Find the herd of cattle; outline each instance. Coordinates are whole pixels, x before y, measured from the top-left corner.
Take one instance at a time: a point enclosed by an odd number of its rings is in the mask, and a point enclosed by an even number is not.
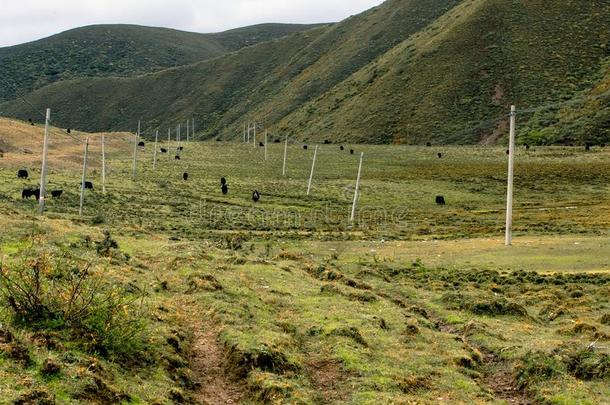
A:
[[[39,201],[41,193],[40,188],[33,188],[29,187],[22,190],[22,199],[29,199],[32,197]],[[221,187],[221,191],[223,195],[228,195],[229,190],[226,178],[222,177],[220,181]],[[22,169],[18,171],[17,176],[18,178],[27,180],[29,178],[29,174],[27,170]],[[50,195],[54,198],[60,198],[63,194],[63,190],[52,190]],[[255,189],[252,194],[252,200],[257,203],[261,198],[261,194]],[[93,190],[94,188],[93,183],[89,181],[85,181],[85,189]],[[188,173],[184,171],[183,176],[183,180],[187,181],[189,177]]]

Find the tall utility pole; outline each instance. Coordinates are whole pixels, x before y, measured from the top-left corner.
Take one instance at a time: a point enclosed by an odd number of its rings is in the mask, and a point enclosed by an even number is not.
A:
[[[288,143],[288,135],[286,135],[284,151],[283,170],[283,176],[287,175],[286,174],[287,155]]]
[[[250,140],[250,134],[251,128],[250,121],[247,121],[247,144],[249,144]]]
[[[157,156],[158,142],[159,132],[160,131],[156,130],[155,141],[154,149],[153,162],[153,169],[156,169],[157,161]]]
[[[106,194],[106,167],[105,146],[105,137],[103,133],[102,135],[101,141],[102,155],[102,190],[103,194]]]
[[[192,135],[191,138],[195,138],[195,120],[196,119],[192,118],[191,135]]]
[[[364,153],[362,151],[361,154],[358,172],[355,190],[353,203],[350,218],[350,222],[354,222],[355,218],[357,203],[358,198],[359,194],[359,189],[361,174],[363,161],[363,157]]]
[[[170,149],[171,145],[171,128],[168,128],[167,148],[167,154],[169,159],[171,160],[171,153]]]
[[[186,125],[186,140],[187,144],[189,142],[190,128],[190,123],[188,119],[187,118]]]
[[[265,143],[264,149],[264,153],[265,161],[267,161],[268,155],[267,145],[268,141],[268,132],[269,131],[265,130],[265,139],[264,143]]]
[[[138,122],[138,129],[137,133],[134,137],[134,149],[133,153],[132,174],[132,178],[134,181],[136,177],[137,161],[137,153],[138,141],[140,137],[141,125],[140,119]]]
[[[311,172],[309,180],[307,192],[307,196],[311,195],[310,194],[312,183],[314,172],[317,155],[318,147],[318,145],[316,145],[313,158]]]
[[[515,145],[516,119],[516,107],[511,105],[510,122],[509,149],[508,178],[507,197],[506,222],[506,226],[505,245],[508,246],[512,245],[512,226],[514,179],[514,171]]]
[[[50,113],[51,111],[48,107],[46,111],[45,128],[44,134],[43,153],[42,159],[41,178],[40,188],[39,203],[39,215],[43,215],[45,203],[46,179],[47,167],[48,145],[49,129]]]
[[[256,122],[254,122],[253,125],[253,145],[254,147],[258,146],[256,144]]]
[[[244,121],[243,130],[243,141],[245,144],[246,140],[246,124]]]
[[[86,139],[84,155],[83,170],[82,175],[81,188],[80,201],[79,212],[79,216],[82,216],[83,214],[84,197],[85,191],[86,176],[88,163],[88,155],[89,141],[89,137],[86,138]]]

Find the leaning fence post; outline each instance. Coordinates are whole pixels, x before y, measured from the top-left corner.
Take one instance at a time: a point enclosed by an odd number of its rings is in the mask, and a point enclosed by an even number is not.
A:
[[[81,186],[80,202],[79,209],[79,216],[82,216],[83,214],[84,197],[85,191],[86,177],[88,162],[89,137],[86,138],[84,154],[83,168]]]

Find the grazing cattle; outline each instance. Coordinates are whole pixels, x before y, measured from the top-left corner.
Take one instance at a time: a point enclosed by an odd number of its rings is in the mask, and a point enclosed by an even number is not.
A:
[[[350,149],[350,154],[353,155],[354,155],[355,151],[352,149]]]
[[[52,198],[60,198],[62,196],[63,192],[63,190],[55,190],[51,191]]]
[[[85,181],[85,189],[88,189],[93,190],[94,188],[93,183],[89,181]]]
[[[188,173],[184,172],[186,173],[183,173],[183,180],[186,181],[188,180]]]
[[[274,140],[274,143],[278,143],[282,142],[278,139]]]
[[[28,188],[30,189],[24,189],[22,192],[22,198],[24,199],[28,199],[31,197],[35,197],[36,201],[40,199],[40,190],[38,189],[32,189]]]
[[[600,146],[601,148],[605,148],[606,146],[606,144],[601,144]]]
[[[32,119],[30,117],[28,120],[31,125],[33,126],[34,124]]]
[[[266,145],[262,142],[259,142],[259,147],[263,147]]]
[[[526,150],[530,150],[530,145],[528,144],[524,144],[524,146]]]
[[[23,189],[22,194],[22,199],[28,199],[32,196],[33,190],[31,189]]]
[[[168,152],[169,151],[165,148],[161,148],[160,150],[162,154],[163,153],[164,154]]]
[[[426,145],[427,147],[431,147],[432,146],[431,142],[427,142]]]
[[[228,186],[225,184],[224,183],[221,187],[221,190],[223,195],[227,195],[228,193]]]
[[[66,131],[69,135],[71,133],[71,129],[69,128],[68,127]]]
[[[139,148],[140,147],[145,147],[145,142],[141,141],[138,143]]]
[[[589,151],[591,150],[591,146],[590,144],[586,144],[585,147],[585,151]]]
[[[305,144],[303,147],[304,150],[307,150],[308,148],[307,144],[306,146]]]
[[[178,155],[176,155],[175,158],[175,160],[181,160],[181,157]]]
[[[27,170],[23,170],[23,169],[18,171],[17,176],[19,178],[27,179],[29,176]]]
[[[183,148],[185,147],[181,146],[177,148],[178,151],[182,151],[185,149]]]
[[[439,205],[446,205],[446,202],[444,196],[436,196],[436,204]]]
[[[441,154],[443,153],[439,153],[437,154],[438,158],[442,158],[443,155]]]
[[[252,198],[255,203],[259,201],[261,196],[260,197],[260,193],[256,190],[255,190],[252,195]]]
[[[510,149],[507,149],[506,151],[506,155],[510,155]]]
[[[326,141],[325,139],[324,144],[331,144],[331,141],[327,140]]]
[[[227,182],[225,178],[223,176],[220,181],[221,183],[221,185],[226,185]]]
[[[344,151],[345,147],[344,149],[344,146],[340,146],[340,150],[343,151]]]

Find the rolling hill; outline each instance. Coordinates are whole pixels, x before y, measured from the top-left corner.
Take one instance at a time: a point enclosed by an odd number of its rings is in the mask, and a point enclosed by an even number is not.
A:
[[[388,0],[382,5],[333,25],[298,32],[208,60],[137,77],[82,79],[54,83],[27,96],[37,110],[50,105],[57,123],[87,130],[133,130],[136,119],[144,119],[147,129],[172,126],[191,117],[198,119],[201,137],[240,138],[244,120],[249,117],[278,135],[310,141],[332,140],[377,143],[468,143],[493,144],[501,141],[506,132],[508,107],[515,102],[519,108],[519,139],[536,143],[608,143],[608,117],[610,109],[607,82],[610,53],[610,34],[606,28],[610,15],[610,5],[606,1],[572,2],[473,0]],[[33,114],[31,106],[15,101],[0,105],[3,113],[26,119]]]
[[[78,28],[36,41],[11,47],[0,48],[0,69],[3,73],[3,82],[0,88],[0,102],[16,98],[16,87],[22,92],[28,92],[58,81],[83,77],[110,76],[128,76],[157,71],[165,68],[180,66],[220,56],[260,42],[267,41],[298,31],[311,29],[313,25],[281,24],[263,24],[214,34],[202,34],[162,28],[127,25],[97,25]]]

